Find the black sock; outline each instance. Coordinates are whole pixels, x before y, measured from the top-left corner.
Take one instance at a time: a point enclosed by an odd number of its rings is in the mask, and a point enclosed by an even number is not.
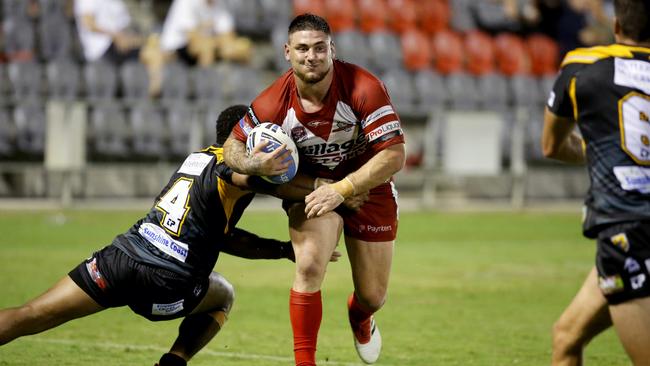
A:
[[[170,353],[166,353],[160,358],[159,365],[162,366],[186,366],[187,362],[181,357],[177,355]]]

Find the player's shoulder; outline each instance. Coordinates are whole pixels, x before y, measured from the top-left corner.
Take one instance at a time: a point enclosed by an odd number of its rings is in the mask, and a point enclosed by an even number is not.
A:
[[[336,60],[334,65],[337,79],[339,84],[339,93],[344,99],[359,100],[366,100],[367,98],[376,99],[376,98],[383,99],[383,96],[387,94],[386,89],[383,83],[375,74],[360,66],[342,61]]]
[[[291,98],[291,92],[295,89],[295,84],[291,70],[289,70],[277,79],[269,86],[265,89],[255,98],[251,104],[252,110],[248,112],[253,114],[260,122],[267,121],[273,121],[279,115],[280,115],[290,102]]]
[[[584,48],[578,48],[567,53],[560,66],[563,68],[570,65],[590,65],[603,60],[614,58],[634,58],[636,53],[640,52],[645,53],[650,53],[650,49],[647,48],[631,46],[619,44],[613,44],[605,46],[599,46]]]

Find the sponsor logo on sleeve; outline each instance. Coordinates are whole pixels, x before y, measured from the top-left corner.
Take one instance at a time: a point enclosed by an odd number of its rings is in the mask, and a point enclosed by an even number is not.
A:
[[[621,188],[627,191],[638,191],[645,194],[650,192],[650,169],[637,166],[618,166],[613,168],[613,171],[621,186]]]
[[[383,136],[390,133],[401,131],[401,126],[399,121],[395,120],[384,124],[371,131],[367,135],[368,141],[371,142],[382,137]]]
[[[615,68],[614,83],[618,85],[642,90],[645,94],[650,94],[650,63],[644,61],[628,59],[615,58]]]
[[[143,223],[138,230],[140,235],[147,240],[157,248],[166,254],[182,262],[186,261],[188,254],[188,245],[179,241],[172,239],[163,229],[156,225],[151,223]]]
[[[157,303],[152,304],[152,308],[151,315],[170,315],[178,313],[184,309],[184,300],[180,300],[174,303],[162,304],[155,304]]]
[[[260,122],[253,110],[250,106],[247,113],[249,117],[254,124],[256,126],[260,124]],[[242,117],[242,121],[244,120]]]
[[[215,156],[201,153],[193,153],[188,156],[183,163],[177,172],[179,173],[196,176],[200,175],[213,158]]]

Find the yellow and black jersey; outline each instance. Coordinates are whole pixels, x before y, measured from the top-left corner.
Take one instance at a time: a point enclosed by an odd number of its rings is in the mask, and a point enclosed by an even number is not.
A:
[[[547,101],[549,110],[558,116],[570,118],[576,121],[585,142],[591,185],[585,202],[587,210],[584,225],[585,235],[593,237],[603,225],[619,222],[650,219],[650,49],[617,44],[575,50],[567,54],[562,64],[561,70]]]
[[[180,273],[201,276],[206,276],[213,270],[226,234],[233,228],[254,196],[253,192],[242,190],[228,183],[233,172],[225,165],[221,147],[211,146],[203,150],[190,154],[178,168],[156,199],[149,213],[126,232],[116,238],[115,245],[123,250],[136,261],[162,267]]]

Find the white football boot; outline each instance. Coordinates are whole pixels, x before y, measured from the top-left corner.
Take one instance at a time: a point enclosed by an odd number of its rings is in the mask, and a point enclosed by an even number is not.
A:
[[[371,322],[370,326],[371,330],[371,336],[370,340],[366,343],[362,344],[357,340],[356,336],[353,335],[356,350],[360,358],[364,363],[369,364],[373,364],[378,360],[382,346],[382,342],[380,333],[373,316],[371,318]]]

